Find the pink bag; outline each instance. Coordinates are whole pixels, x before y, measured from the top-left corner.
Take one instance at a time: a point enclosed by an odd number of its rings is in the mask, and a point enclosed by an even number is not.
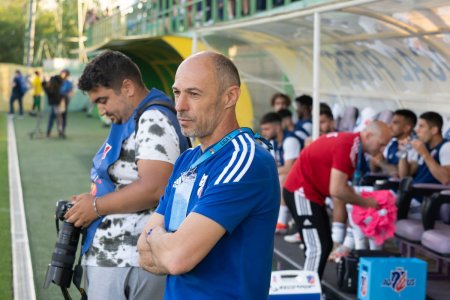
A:
[[[380,209],[378,210],[371,208],[365,208],[355,205],[353,206],[352,215],[353,222],[358,225],[364,234],[368,237],[372,237],[377,245],[381,245],[387,239],[393,236],[395,229],[395,224],[397,217],[396,196],[389,190],[377,190],[379,191],[367,192],[361,192],[361,197],[366,198],[371,197],[377,200],[380,205]]]

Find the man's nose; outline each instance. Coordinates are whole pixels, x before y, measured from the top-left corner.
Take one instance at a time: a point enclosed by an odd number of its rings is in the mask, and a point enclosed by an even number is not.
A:
[[[176,98],[175,103],[175,108],[177,112],[184,111],[186,111],[188,107],[187,104],[187,98],[185,94],[184,93],[180,93],[180,95]]]
[[[102,104],[97,104],[98,111],[101,116],[105,115],[106,114],[106,110],[104,105]]]

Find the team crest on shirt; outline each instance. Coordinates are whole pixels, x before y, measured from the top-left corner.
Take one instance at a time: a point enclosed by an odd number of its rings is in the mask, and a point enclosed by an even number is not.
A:
[[[197,197],[200,198],[203,190],[204,185],[208,177],[208,175],[204,174],[203,175],[199,183],[199,187],[197,191]]]
[[[101,158],[103,160],[111,149],[112,149],[112,146],[107,143],[106,144],[103,151]]]

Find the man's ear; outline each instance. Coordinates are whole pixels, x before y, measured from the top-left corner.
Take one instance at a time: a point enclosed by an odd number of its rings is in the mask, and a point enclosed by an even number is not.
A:
[[[121,90],[122,94],[126,96],[126,97],[130,97],[134,96],[135,92],[135,85],[133,81],[129,79],[124,79],[122,83]]]
[[[439,132],[439,128],[436,126],[432,126],[431,129],[432,135],[437,135]]]
[[[413,128],[414,127],[410,124],[406,124],[405,127],[406,127],[406,131],[408,132],[412,132]]]
[[[229,108],[235,106],[239,98],[240,94],[240,88],[237,86],[231,86],[225,91],[224,96],[226,97],[225,104],[225,108]]]

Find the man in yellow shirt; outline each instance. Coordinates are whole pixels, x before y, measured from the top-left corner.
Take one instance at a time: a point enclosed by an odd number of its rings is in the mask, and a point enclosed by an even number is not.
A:
[[[33,103],[32,110],[29,115],[35,115],[36,113],[41,111],[41,98],[43,93],[42,82],[40,75],[40,72],[36,70],[35,75],[32,81],[33,95]]]

